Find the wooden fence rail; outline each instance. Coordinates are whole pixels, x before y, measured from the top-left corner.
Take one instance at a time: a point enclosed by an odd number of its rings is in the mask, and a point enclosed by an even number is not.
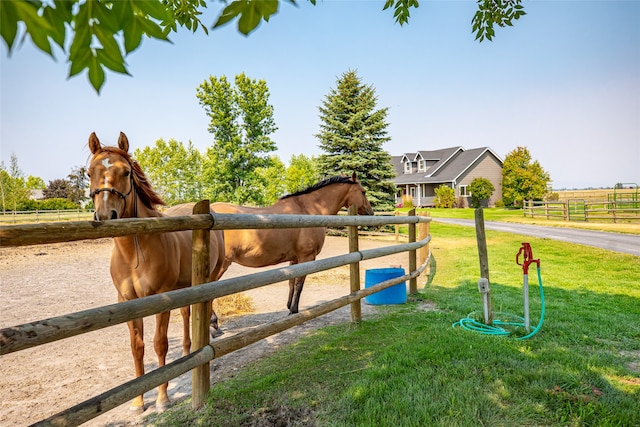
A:
[[[144,317],[232,294],[338,267],[361,261],[418,249],[428,243],[430,237],[422,241],[354,252],[329,258],[297,264],[286,267],[276,268],[266,271],[202,284],[194,287],[181,289],[64,315],[0,329],[0,355],[3,355],[119,324],[137,318]]]
[[[351,253],[338,256],[199,285],[183,289],[6,328],[0,329],[0,354],[7,354],[143,317],[188,305],[194,305],[223,296],[345,265],[402,252],[409,252],[409,265],[415,266],[416,252],[429,243],[428,229],[421,228],[421,240],[408,243],[361,251],[351,245]],[[348,226],[357,233],[357,226],[428,223],[429,217],[388,217],[273,215],[196,214],[191,216],[143,219],[126,219],[106,222],[84,221],[59,223],[0,226],[0,246],[20,246],[139,234],[186,230],[269,228],[294,228],[326,226]],[[363,290],[352,289],[351,294],[308,309],[279,321],[261,326],[229,338],[215,340],[194,350],[191,354],[42,421],[36,425],[79,425],[189,370],[194,370],[194,385],[197,380],[195,372],[209,361],[288,328],[346,305],[359,303],[361,298],[406,280],[411,280],[411,292],[415,291],[413,283],[426,267],[428,259],[421,266],[403,277],[390,280]],[[208,386],[204,383],[193,400],[201,402]],[[194,242],[194,255],[199,252],[206,253],[206,249],[197,249]],[[200,315],[199,323],[207,322],[206,316]]]
[[[565,201],[526,201],[524,206],[523,213],[525,217],[543,217],[548,220],[575,221],[599,221],[628,222],[640,220],[640,202],[634,201],[590,201],[584,200],[572,199]]]
[[[0,226],[0,247],[21,246],[64,242],[111,237],[117,237],[134,234],[147,234],[176,231],[207,229],[216,230],[235,229],[294,228],[340,226],[377,226],[389,224],[407,224],[430,221],[421,220],[416,217],[372,216],[360,216],[356,217],[327,215],[247,214],[215,214],[208,214],[155,218],[130,218],[113,221],[77,221],[34,224],[21,224],[9,226]]]

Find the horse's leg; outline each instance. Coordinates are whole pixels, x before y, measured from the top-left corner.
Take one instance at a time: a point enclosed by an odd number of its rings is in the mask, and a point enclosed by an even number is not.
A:
[[[131,349],[134,361],[136,376],[137,377],[144,375],[144,362],[143,319],[136,319],[126,323],[129,329]],[[140,395],[132,400],[130,407],[130,411],[140,413],[144,411],[144,396]]]
[[[218,281],[227,270],[232,262],[232,258],[225,258],[223,262],[218,262],[216,266],[212,271],[210,277],[211,281]],[[225,333],[219,328],[218,318],[213,307],[213,299],[210,303],[211,314],[210,321],[210,335],[212,339],[222,335]]]
[[[301,294],[306,276],[304,276],[294,279],[290,279],[290,287],[288,307],[290,311],[290,314],[298,313],[298,307]]]
[[[213,300],[211,300],[210,305],[211,314],[210,321],[210,335],[212,339],[215,338],[224,334],[224,332],[219,328],[218,317],[215,312],[213,308]]]
[[[183,349],[182,356],[187,356],[190,352],[191,347],[190,330],[190,306],[185,306],[180,308],[181,313],[183,321]]]
[[[158,360],[158,366],[161,367],[165,366],[166,356],[168,349],[168,340],[167,335],[170,312],[156,314],[156,329],[154,337],[154,347]],[[170,406],[170,401],[167,394],[168,382],[160,385],[158,388],[158,396],[156,402],[156,412],[162,412]]]

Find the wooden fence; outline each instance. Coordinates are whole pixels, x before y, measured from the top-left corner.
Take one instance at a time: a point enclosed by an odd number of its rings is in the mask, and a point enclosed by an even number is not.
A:
[[[59,221],[88,220],[92,219],[94,210],[77,208],[77,209],[40,210],[22,211],[0,211],[0,224],[35,223],[44,222]]]
[[[611,221],[615,223],[638,221],[640,220],[640,202],[636,201],[589,201],[581,199],[572,199],[564,201],[526,201],[523,211],[525,217],[543,217],[548,220],[571,221],[601,221],[606,222]]]
[[[56,414],[35,424],[39,426],[61,426],[78,425],[98,416],[188,371],[193,371],[193,405],[195,409],[202,404],[209,387],[209,361],[351,303],[352,321],[360,322],[360,299],[388,287],[409,280],[411,293],[417,292],[417,277],[427,268],[427,259],[416,269],[416,252],[430,242],[428,226],[431,218],[415,215],[415,210],[407,217],[391,217],[356,216],[353,206],[349,216],[216,214],[197,214],[177,217],[134,219],[100,222],[88,221],[0,226],[0,247],[33,245],[128,235],[187,230],[207,230],[344,226],[349,228],[350,253],[338,256],[199,285],[187,288],[47,319],[0,329],[0,355],[7,354],[111,326],[188,305],[193,305],[192,325],[194,336],[191,354]],[[351,265],[351,294],[315,306],[275,322],[262,325],[227,338],[217,338],[209,343],[208,336],[198,349],[195,334],[208,334],[208,318],[195,314],[205,301],[345,265]],[[361,290],[358,262],[402,252],[409,252],[409,273]],[[409,224],[409,243],[358,251],[357,226],[377,226],[385,224]],[[199,245],[208,245],[208,239],[198,238],[198,232],[194,231],[194,254],[207,252]],[[207,261],[193,257],[194,266]],[[420,240],[416,241],[416,232],[420,232]]]

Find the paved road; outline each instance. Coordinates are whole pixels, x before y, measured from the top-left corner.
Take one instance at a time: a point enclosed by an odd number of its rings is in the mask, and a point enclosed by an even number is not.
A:
[[[569,228],[550,227],[522,224],[489,221],[485,221],[485,229],[499,231],[514,233],[542,238],[547,238],[567,242],[581,244],[633,255],[640,256],[640,235],[634,235]],[[468,226],[475,226],[474,220],[443,218],[433,218],[433,221]]]

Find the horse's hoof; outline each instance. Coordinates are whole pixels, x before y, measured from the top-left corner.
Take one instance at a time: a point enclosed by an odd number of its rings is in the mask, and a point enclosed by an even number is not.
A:
[[[221,329],[217,328],[210,328],[210,335],[212,339],[220,336],[224,334],[224,333]]]
[[[136,405],[130,405],[129,409],[129,413],[133,415],[138,415],[143,413],[144,411],[144,406]]]
[[[170,408],[171,404],[172,403],[168,401],[166,402],[160,402],[162,403],[156,402],[155,408],[156,406],[156,412],[159,413],[165,412],[166,410]]]

